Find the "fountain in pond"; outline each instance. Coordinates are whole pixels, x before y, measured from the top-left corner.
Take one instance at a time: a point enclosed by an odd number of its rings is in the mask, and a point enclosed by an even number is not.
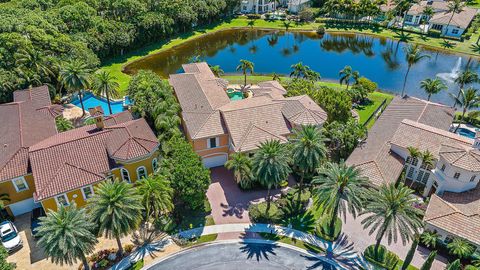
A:
[[[456,78],[457,79],[458,78],[461,72],[461,67],[462,59],[463,58],[459,57],[456,62],[455,66],[453,68],[450,73],[438,73],[436,76],[444,81],[449,84],[453,84]]]

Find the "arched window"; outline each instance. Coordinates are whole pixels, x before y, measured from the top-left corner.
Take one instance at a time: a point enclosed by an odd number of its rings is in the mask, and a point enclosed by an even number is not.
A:
[[[145,167],[143,166],[141,166],[137,168],[137,176],[138,180],[142,180],[140,179],[145,178],[147,177],[147,172]]]
[[[154,172],[157,171],[158,167],[158,162],[157,158],[154,158],[152,161],[152,167]]]
[[[129,182],[129,183],[131,182],[130,177],[128,170],[124,169],[126,168],[121,168],[121,173],[123,181]]]

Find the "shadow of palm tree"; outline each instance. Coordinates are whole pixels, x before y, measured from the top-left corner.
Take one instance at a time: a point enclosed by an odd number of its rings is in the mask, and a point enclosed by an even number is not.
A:
[[[137,248],[133,254],[134,260],[141,259],[148,255],[154,258],[156,257],[155,252],[163,251],[165,246],[170,243],[170,239],[167,234],[163,232],[157,228],[153,225],[149,224],[143,224],[138,231],[134,232],[132,236],[132,242]]]
[[[285,206],[283,208],[286,218],[282,220],[282,226],[288,227],[290,226],[294,229],[307,232],[313,232],[315,229],[316,221],[314,215],[309,211],[301,213],[300,214],[294,202],[289,201],[289,203]]]
[[[413,40],[413,38],[410,33],[409,33],[402,32],[398,33],[395,37],[399,39],[401,41],[405,42],[409,42]]]
[[[268,260],[270,255],[276,256],[275,249],[279,247],[278,246],[277,244],[265,244],[249,242],[243,242],[241,247],[240,248],[241,252],[247,254],[247,259],[251,259],[254,258],[258,261],[265,259]]]
[[[256,21],[254,20],[249,20],[247,24],[248,26],[253,27],[254,26]]]
[[[471,47],[472,51],[476,53],[480,53],[480,44],[472,44]]]
[[[454,43],[447,40],[444,40],[441,42],[441,46],[444,48],[452,48],[456,45]]]

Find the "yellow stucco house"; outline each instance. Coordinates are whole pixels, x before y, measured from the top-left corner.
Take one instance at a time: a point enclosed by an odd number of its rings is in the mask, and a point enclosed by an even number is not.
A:
[[[46,210],[57,210],[58,206],[76,203],[77,207],[85,205],[87,199],[94,194],[94,186],[108,178],[118,178],[132,183],[150,174],[158,168],[159,143],[156,137],[144,119],[134,119],[129,111],[104,117],[100,108],[91,108],[90,113],[96,120],[96,124],[90,125],[60,133],[56,131],[55,117],[61,114],[61,106],[51,104],[47,86],[14,92],[14,102],[0,105],[0,122],[5,123],[0,132],[0,193],[8,193],[10,200],[5,202],[7,214],[17,216],[28,212],[37,207],[42,207]]]

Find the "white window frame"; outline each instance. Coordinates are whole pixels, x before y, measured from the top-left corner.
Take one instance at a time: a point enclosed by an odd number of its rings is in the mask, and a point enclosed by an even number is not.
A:
[[[145,174],[144,178],[148,177],[148,173],[145,166],[139,166],[136,170],[137,175],[137,179],[140,180],[142,180],[142,177],[140,175],[139,170],[142,169],[144,170]]]
[[[459,29],[452,29],[451,31],[451,35],[452,34],[456,35],[459,34]]]
[[[207,141],[207,148],[210,149],[218,148],[219,146],[219,137],[210,137],[212,138],[208,138]],[[211,139],[215,139],[215,142],[216,146],[214,147],[211,146]]]
[[[157,171],[158,167],[158,159],[156,158],[155,157],[152,161],[152,168],[154,172]]]
[[[131,178],[128,170],[124,168],[121,168],[120,170],[121,176],[123,181],[127,181],[125,182],[131,183]],[[126,172],[128,176],[128,179],[125,179],[123,171],[124,172]]]
[[[85,186],[81,188],[81,190],[83,197],[85,201],[89,199],[88,197],[87,199],[86,193],[85,195],[84,189],[89,188],[91,192],[91,196],[95,195],[94,194],[94,191],[92,186],[90,185],[86,186]]]
[[[23,176],[22,177],[18,177],[11,180],[12,183],[15,188],[16,191],[18,192],[22,192],[30,189],[29,188],[29,187],[27,182]],[[25,189],[20,190],[15,182],[17,180],[21,180],[25,186]]]
[[[455,171],[453,178],[458,180],[460,178],[461,174],[462,173],[456,172]]]
[[[55,200],[57,204],[58,207],[59,205],[59,207],[63,205],[63,206],[68,206],[70,205],[70,203],[68,199],[68,197],[66,193],[62,193],[64,194],[60,194],[56,196],[55,195]],[[67,204],[65,205],[64,205],[63,204],[59,202],[58,197],[61,197],[62,196],[64,197]]]

